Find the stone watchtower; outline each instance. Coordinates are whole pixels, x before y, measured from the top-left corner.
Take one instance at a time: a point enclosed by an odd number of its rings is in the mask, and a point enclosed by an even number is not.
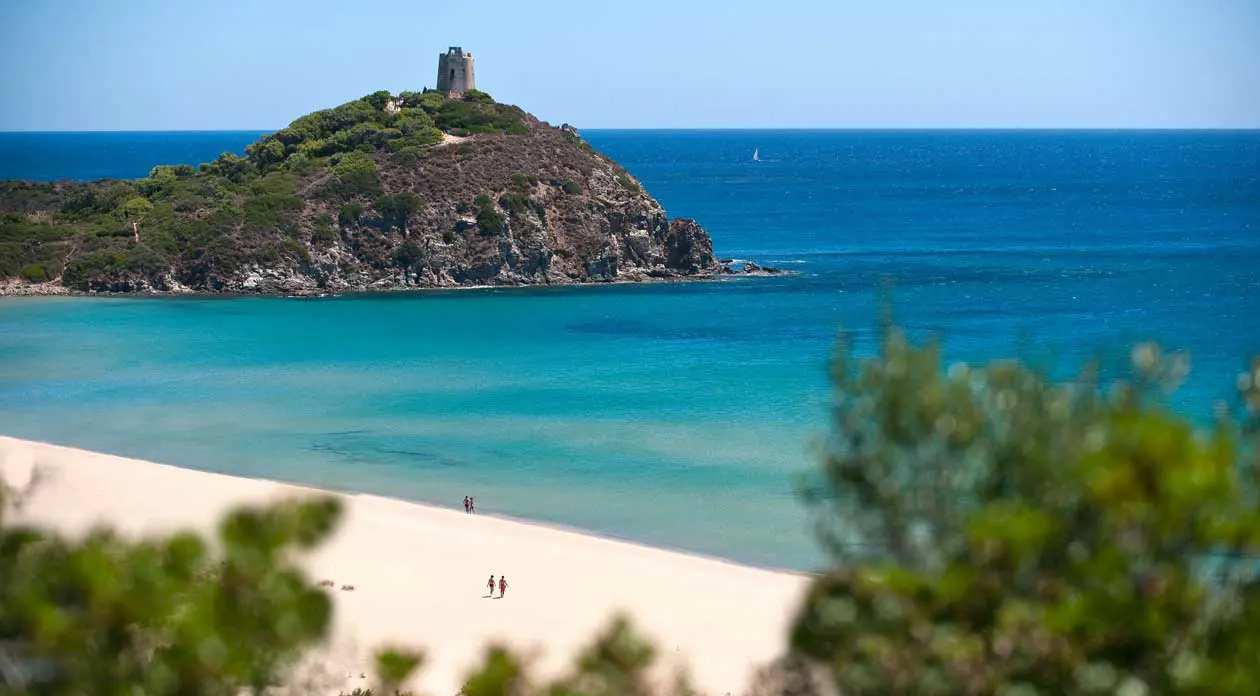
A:
[[[472,54],[463,52],[462,47],[450,47],[446,53],[439,55],[436,91],[457,96],[475,88],[474,64]]]

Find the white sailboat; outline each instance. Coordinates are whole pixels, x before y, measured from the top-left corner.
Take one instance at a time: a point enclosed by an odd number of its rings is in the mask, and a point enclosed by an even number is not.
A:
[[[752,158],[753,161],[760,161],[759,158],[758,152],[759,152],[757,148],[755,148],[754,151]]]

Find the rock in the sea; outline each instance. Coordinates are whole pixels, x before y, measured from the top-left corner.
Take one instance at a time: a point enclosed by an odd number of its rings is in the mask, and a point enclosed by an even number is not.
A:
[[[713,252],[712,241],[706,231],[693,219],[673,219],[669,224],[666,241],[666,252],[665,267],[689,274],[712,273],[717,265]]]
[[[752,275],[756,276],[773,275],[791,275],[795,272],[781,270],[779,268],[768,266],[762,266],[752,261],[719,260],[719,273],[725,275]],[[734,267],[738,262],[739,268]]]

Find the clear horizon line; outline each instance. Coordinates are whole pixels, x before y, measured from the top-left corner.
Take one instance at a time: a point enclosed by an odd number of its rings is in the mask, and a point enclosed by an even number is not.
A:
[[[698,132],[891,132],[1063,132],[1067,131],[1084,132],[1249,132],[1260,131],[1260,125],[1252,126],[755,126],[725,126],[721,127],[687,126],[654,127],[648,126],[606,126],[576,127],[578,131]],[[277,128],[198,128],[186,129],[170,128],[148,129],[75,129],[53,130],[29,129],[0,129],[0,134],[83,134],[138,133],[274,133],[285,127]]]

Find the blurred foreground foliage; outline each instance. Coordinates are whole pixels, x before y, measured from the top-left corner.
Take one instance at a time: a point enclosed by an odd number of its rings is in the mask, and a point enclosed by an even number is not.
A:
[[[1260,604],[1250,562],[1260,551],[1260,475],[1254,438],[1260,405],[1260,359],[1238,378],[1240,409],[1221,408],[1212,427],[1201,431],[1163,405],[1188,365],[1150,344],[1134,348],[1132,376],[1104,385],[1096,369],[1061,384],[1014,361],[944,370],[936,343],[914,346],[889,322],[877,357],[858,360],[844,341],[833,365],[835,411],[820,468],[804,488],[834,568],[818,576],[801,602],[783,658],[764,668],[753,686],[754,696],[832,694],[948,694],[1008,696],[1040,694],[1255,694],[1260,683]],[[77,540],[6,522],[0,500],[0,693],[134,695],[262,693],[277,684],[291,684],[302,657],[325,641],[333,604],[299,569],[294,554],[325,542],[341,515],[337,499],[320,499],[231,512],[212,541],[187,532],[138,542],[101,529]],[[463,696],[690,696],[694,692],[683,677],[663,684],[651,670],[655,649],[619,617],[578,656],[568,676],[546,683],[530,677],[527,661],[504,646],[490,646],[463,688]],[[424,662],[420,652],[386,647],[377,657],[374,694],[394,694]]]
[[[1206,431],[1168,410],[1166,400],[1189,369],[1185,355],[1166,355],[1153,343],[1133,348],[1131,374],[1105,384],[1094,367],[1061,384],[1015,361],[1000,361],[977,370],[961,364],[944,370],[936,342],[914,346],[888,322],[877,358],[858,360],[843,340],[833,367],[834,413],[820,474],[806,489],[823,540],[837,563],[809,589],[789,640],[792,654],[823,664],[841,694],[949,694],[1018,696],[1036,694],[1260,694],[1260,608],[1254,563],[1260,549],[1259,469],[1253,432],[1260,407],[1260,360],[1237,379],[1241,409],[1220,408]]]
[[[243,687],[257,692],[273,683],[325,635],[333,613],[329,595],[310,584],[291,561],[291,550],[308,549],[324,540],[337,523],[341,506],[335,497],[309,502],[284,504],[265,510],[240,510],[229,515],[220,526],[215,552],[208,541],[190,532],[135,542],[102,528],[74,541],[29,528],[0,523],[0,684],[13,693],[80,694],[236,694]]]

